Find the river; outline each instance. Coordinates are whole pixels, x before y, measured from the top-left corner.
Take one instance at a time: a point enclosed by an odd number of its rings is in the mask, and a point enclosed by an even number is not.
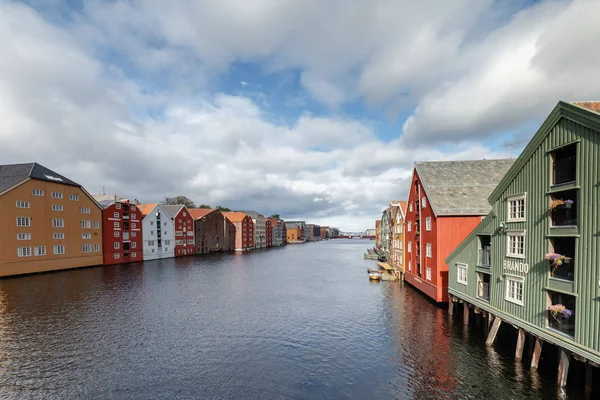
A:
[[[514,342],[500,340],[493,349],[485,349],[483,332],[474,325],[463,329],[459,314],[452,318],[409,286],[390,282],[369,282],[366,269],[376,264],[361,257],[364,251],[375,242],[365,240],[333,240],[266,250],[242,255],[224,254],[152,261],[141,264],[100,267],[0,280],[0,399],[56,398],[127,399],[349,399],[457,399],[536,399],[542,397],[580,398],[582,392],[557,391],[553,372],[530,373],[525,364],[513,362]]]

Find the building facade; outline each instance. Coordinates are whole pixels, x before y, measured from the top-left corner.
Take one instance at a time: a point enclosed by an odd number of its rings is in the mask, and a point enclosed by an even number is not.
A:
[[[489,197],[492,211],[446,260],[450,266],[449,293],[453,299],[459,299],[496,317],[496,321],[508,323],[536,338],[536,348],[544,342],[552,343],[561,349],[561,370],[567,369],[570,354],[600,364],[600,338],[598,334],[598,317],[600,313],[600,252],[600,221],[598,214],[600,195],[598,188],[600,177],[600,103],[559,103],[554,109]]]
[[[281,227],[281,232],[282,244],[285,245],[288,243],[287,234],[287,228],[284,220],[279,220],[278,223]]]
[[[232,225],[234,225],[235,230],[234,249],[236,251],[248,251],[254,249],[254,222],[250,216],[241,212],[224,212],[223,214]]]
[[[261,249],[266,247],[266,218],[261,214],[257,212],[253,211],[241,211],[248,215],[252,218],[255,227],[254,232],[254,245],[255,249]]]
[[[391,266],[401,274],[405,274],[404,247],[405,249],[404,232],[404,225],[407,201],[391,201],[390,226],[390,237],[389,239],[390,243],[389,258],[388,260]]]
[[[190,209],[189,211],[194,219],[195,223],[196,254],[206,254],[233,250],[235,246],[235,232],[230,232],[231,226],[235,231],[235,225],[226,224],[224,215],[219,209]]]
[[[295,232],[291,235],[288,233],[287,237],[289,242],[291,242],[290,237],[293,236],[295,239],[292,241],[301,242],[306,242],[308,239],[309,232],[307,224],[303,221],[286,221],[286,228],[289,230],[291,227],[293,229],[298,227],[299,231]]]
[[[279,220],[273,218],[269,218],[270,224],[271,224],[272,236],[272,246],[274,247],[281,246],[283,243],[282,229],[282,225]]]
[[[265,225],[266,243],[266,248],[270,248],[273,247],[273,229],[271,220],[267,218],[265,221]]]
[[[140,210],[142,217],[143,257],[143,261],[157,259],[174,257],[175,253],[175,233],[174,224],[160,204],[140,204],[136,206]]]
[[[67,178],[36,163],[0,165],[0,252],[0,276],[18,275],[98,265],[103,264],[102,233],[102,208],[82,186]]]
[[[325,240],[330,238],[329,233],[329,227],[327,226],[321,226],[320,229],[320,236],[322,240]]]
[[[142,262],[143,256],[142,216],[135,204],[126,199],[121,198],[115,195],[95,195],[94,197],[103,209],[103,263],[107,265],[135,262]]]
[[[379,248],[380,248],[382,243],[381,240],[381,220],[376,220],[376,229],[375,227],[376,233],[376,247]]]
[[[175,257],[195,254],[195,233],[194,220],[186,206],[182,205],[162,205],[162,207],[173,222],[175,230],[174,236],[175,244]]]
[[[486,199],[513,163],[513,159],[506,160],[485,160],[434,162],[419,162],[415,163],[407,205],[405,237],[406,243],[406,266],[405,281],[413,286],[437,302],[448,302],[448,269],[445,259],[473,230],[491,209]]]
[[[385,260],[389,260],[390,256],[390,241],[391,219],[391,207],[387,207],[383,212],[380,227],[380,234],[381,248],[383,252]]]

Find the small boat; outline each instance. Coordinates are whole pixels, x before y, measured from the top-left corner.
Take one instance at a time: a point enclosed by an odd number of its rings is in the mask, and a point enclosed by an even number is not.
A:
[[[381,278],[381,274],[379,273],[374,272],[370,272],[369,275],[369,279],[372,280],[380,280]]]

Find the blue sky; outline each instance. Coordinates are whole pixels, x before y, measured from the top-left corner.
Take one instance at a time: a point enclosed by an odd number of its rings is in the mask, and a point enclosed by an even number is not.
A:
[[[151,202],[182,193],[199,203],[219,204],[354,230],[369,229],[389,200],[405,198],[414,161],[515,157],[558,101],[600,99],[599,54],[581,49],[595,48],[600,29],[593,17],[600,12],[600,3],[592,0],[512,1],[475,0],[425,1],[254,0],[192,1],[129,0],[91,1],[34,0],[27,2],[0,0],[0,103],[5,123],[0,127],[1,155],[6,162],[37,161],[82,183],[91,192],[107,191]]]

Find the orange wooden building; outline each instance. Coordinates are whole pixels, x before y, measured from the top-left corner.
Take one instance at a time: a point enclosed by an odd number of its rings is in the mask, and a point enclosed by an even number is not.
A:
[[[102,208],[81,185],[36,163],[1,165],[0,168],[0,263],[0,276],[17,275],[97,265],[103,264],[102,241]]]
[[[437,302],[448,302],[448,267],[445,260],[450,254],[472,231],[491,210],[487,199],[513,163],[514,159],[497,160],[454,161],[442,162],[419,162],[415,163],[408,200],[405,229],[406,253],[406,264],[405,281],[413,286]]]

